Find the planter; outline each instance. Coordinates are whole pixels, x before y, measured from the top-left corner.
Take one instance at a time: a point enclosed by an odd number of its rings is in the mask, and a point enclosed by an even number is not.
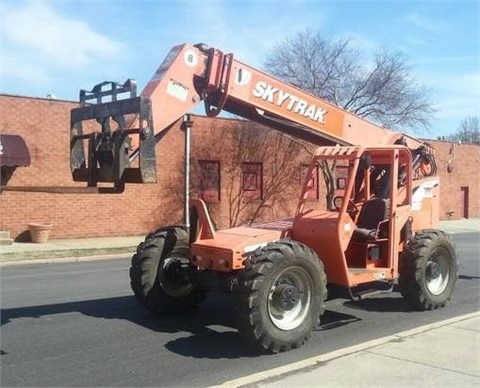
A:
[[[44,243],[48,240],[52,226],[51,224],[41,223],[29,223],[28,226],[31,238],[32,243]]]

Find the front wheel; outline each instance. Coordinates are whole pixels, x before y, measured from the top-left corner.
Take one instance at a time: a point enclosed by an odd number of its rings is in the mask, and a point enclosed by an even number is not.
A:
[[[322,263],[311,249],[301,244],[288,240],[282,240],[258,249],[253,253],[245,269],[238,275],[238,286],[234,293],[235,303],[238,315],[239,328],[249,341],[262,350],[275,353],[299,347],[307,341],[313,329],[318,326],[327,294],[326,285],[326,277]]]
[[[450,236],[442,231],[438,230],[423,230],[415,235],[408,245],[408,249],[401,255],[399,266],[399,288],[402,295],[414,308],[421,310],[430,310],[442,307],[451,299],[457,277],[458,267],[454,244]]]
[[[155,313],[167,314],[184,312],[194,307],[204,299],[204,290],[194,283],[192,279],[192,274],[195,270],[190,266],[189,257],[189,236],[188,229],[177,226],[162,228],[151,234],[137,247],[137,253],[133,256],[130,271],[130,279],[131,287],[136,297],[146,308]]]

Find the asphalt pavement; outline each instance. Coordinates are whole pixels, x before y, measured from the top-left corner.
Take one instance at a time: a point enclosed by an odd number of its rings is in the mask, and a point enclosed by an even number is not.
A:
[[[223,383],[221,387],[312,387],[316,386],[335,387],[404,387],[408,386],[439,387],[443,386],[456,387],[480,387],[480,305],[478,311],[371,341],[266,371]],[[5,246],[0,246],[0,266],[45,262],[93,260],[131,256],[137,245],[144,239],[143,235],[131,237],[119,237],[55,240],[40,244],[28,243],[15,243]],[[480,232],[480,219],[462,219],[441,221],[440,229],[452,234],[459,233]]]

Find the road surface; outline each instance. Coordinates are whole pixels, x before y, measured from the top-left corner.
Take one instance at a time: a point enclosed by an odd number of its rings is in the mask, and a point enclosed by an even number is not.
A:
[[[428,312],[413,312],[398,293],[378,295],[359,302],[353,302],[338,294],[327,302],[327,309],[320,328],[315,331],[310,341],[300,349],[276,355],[258,355],[244,343],[235,328],[234,316],[227,296],[216,294],[211,296],[194,312],[178,316],[154,317],[140,306],[132,295],[129,285],[128,271],[129,261],[115,260],[78,263],[32,265],[3,268],[1,272],[1,386],[47,386],[52,387],[95,386],[127,386],[132,387],[155,386],[210,386],[335,350],[437,321],[479,310],[479,233],[455,234],[460,264],[459,278],[452,303],[446,308]]]

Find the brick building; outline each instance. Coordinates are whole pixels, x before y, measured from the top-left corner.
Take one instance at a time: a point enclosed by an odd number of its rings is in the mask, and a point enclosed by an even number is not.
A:
[[[440,219],[476,218],[480,217],[480,144],[459,144],[454,142],[442,141],[431,141],[432,145],[436,148],[436,160],[438,168],[438,174],[440,178]]]
[[[257,125],[241,120],[193,116],[192,143],[191,192],[205,199],[215,224],[220,228],[255,220],[279,218],[293,213],[312,148],[305,144],[293,142],[269,129],[258,130]],[[51,237],[59,238],[102,236],[143,235],[160,226],[181,222],[183,217],[183,193],[184,135],[179,121],[174,126],[156,147],[158,183],[149,185],[128,185],[122,194],[62,194],[4,191],[0,193],[0,230],[9,231],[13,238],[22,236],[30,222],[47,222],[53,225]],[[69,109],[78,106],[75,102],[7,95],[0,95],[0,134],[19,134],[26,142],[31,158],[29,167],[2,168],[2,183],[11,186],[85,186],[72,181],[69,166]],[[478,200],[480,193],[480,146],[439,141],[430,141],[437,150],[437,162],[441,183],[440,218],[480,217],[480,204]],[[309,193],[311,201],[325,201],[318,173]]]

